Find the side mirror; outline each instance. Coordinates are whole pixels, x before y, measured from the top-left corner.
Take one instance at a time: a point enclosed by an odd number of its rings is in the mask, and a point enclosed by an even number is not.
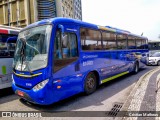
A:
[[[58,26],[59,30],[60,28],[62,33],[61,38],[64,44],[65,47],[67,43],[67,36],[64,31],[65,31],[64,28],[64,26],[60,24]]]
[[[60,24],[59,23],[58,28],[61,29],[62,35],[63,38],[64,34],[64,26]]]
[[[15,36],[13,37],[9,37],[6,42],[9,43],[16,43],[17,39],[17,37]]]

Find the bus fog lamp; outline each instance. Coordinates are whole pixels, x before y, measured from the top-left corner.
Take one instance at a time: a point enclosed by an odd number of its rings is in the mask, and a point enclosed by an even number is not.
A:
[[[37,91],[43,88],[44,88],[44,86],[48,83],[49,79],[45,80],[41,82],[35,86],[33,88],[34,91]]]

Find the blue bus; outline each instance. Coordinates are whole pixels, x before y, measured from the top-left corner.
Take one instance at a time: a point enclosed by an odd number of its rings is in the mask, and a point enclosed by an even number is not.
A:
[[[148,52],[148,48],[146,46],[148,39],[144,37],[130,33],[130,32],[105,26],[100,26],[84,22],[77,20],[65,18],[54,18],[40,21],[32,24],[23,29],[19,34],[16,48],[15,53],[13,65],[13,77],[12,75],[13,83],[13,89],[17,95],[24,99],[33,103],[44,105],[48,105],[61,100],[69,97],[81,92],[85,92],[87,94],[91,94],[96,90],[97,86],[121,76],[131,72],[137,73],[140,68],[145,66],[145,61],[141,60],[140,53]]]

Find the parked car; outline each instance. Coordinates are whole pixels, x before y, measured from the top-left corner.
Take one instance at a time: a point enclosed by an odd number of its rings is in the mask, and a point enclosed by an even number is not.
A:
[[[151,65],[156,65],[160,66],[160,52],[156,52],[150,56],[149,59],[148,64]]]

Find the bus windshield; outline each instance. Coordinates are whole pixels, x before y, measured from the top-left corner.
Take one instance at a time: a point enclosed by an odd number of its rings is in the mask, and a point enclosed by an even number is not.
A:
[[[17,44],[14,57],[13,67],[15,70],[24,71],[33,71],[46,67],[48,63],[48,55],[50,39],[52,26],[50,25],[43,25],[45,26],[40,26],[28,29],[19,33]]]

